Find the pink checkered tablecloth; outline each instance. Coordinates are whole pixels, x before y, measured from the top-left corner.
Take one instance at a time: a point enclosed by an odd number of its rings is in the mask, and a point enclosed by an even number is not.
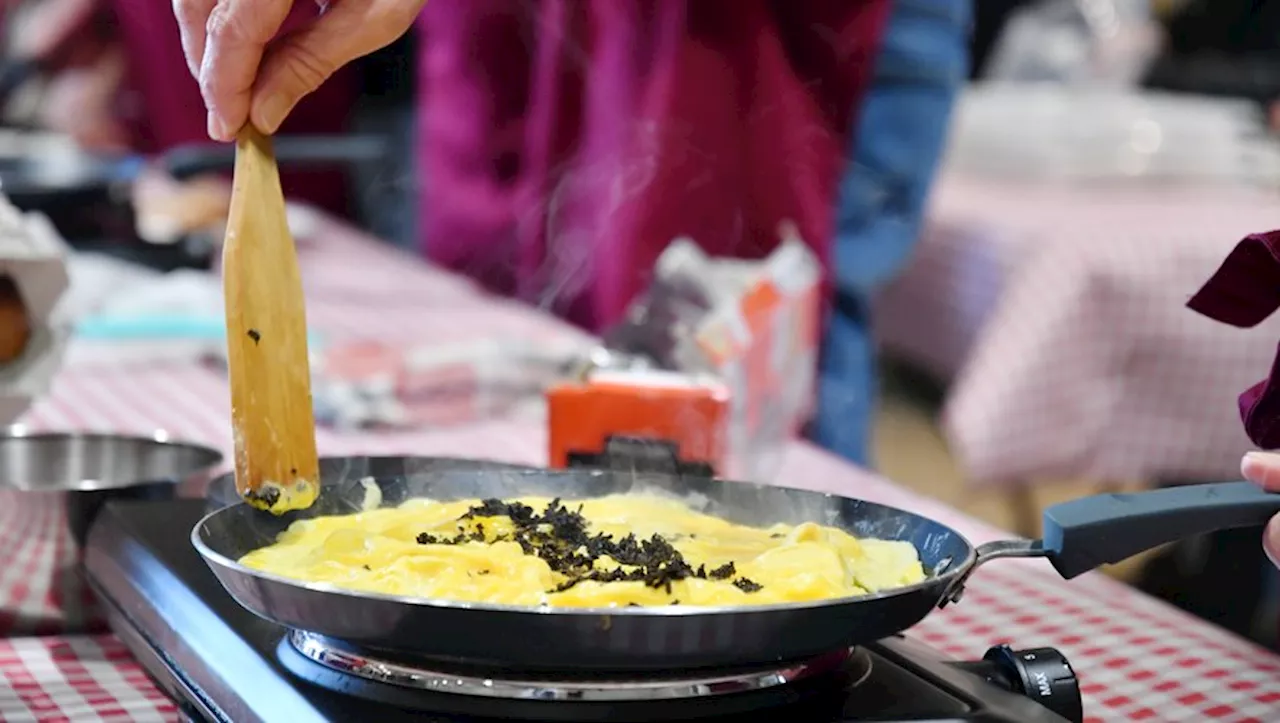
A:
[[[1201,188],[1095,184],[1086,188],[984,181],[951,175],[939,181],[922,244],[909,268],[882,298],[878,319],[885,347],[951,382],[942,422],[965,473],[975,483],[1023,482],[1042,477],[1084,476],[1107,480],[1151,479],[1206,480],[1235,478],[1242,453],[1250,447],[1237,415],[1235,396],[1267,374],[1280,336],[1280,317],[1250,330],[1235,330],[1185,310],[1185,303],[1245,234],[1280,227],[1280,196],[1246,188]]]
[[[1089,575],[1067,583],[1040,561],[996,562],[976,574],[963,603],[935,613],[912,633],[948,655],[972,658],[1000,641],[1027,647],[1056,646],[1069,655],[1082,679],[1089,721],[1280,721],[1280,658],[1100,575]],[[335,226],[303,248],[311,321],[328,334],[380,338],[409,335],[423,339],[454,339],[499,333],[534,336],[571,333],[547,318],[479,296],[468,287]],[[53,635],[0,639],[0,722],[172,721],[178,714],[114,636]],[[162,427],[177,436],[229,449],[226,381],[215,371],[192,364],[63,370],[51,393],[29,413],[25,423],[38,428],[105,430],[146,433]],[[545,458],[545,433],[536,419],[509,418],[423,431],[379,434],[319,432],[323,454],[449,454],[540,464]],[[907,508],[956,527],[980,543],[1002,534],[936,501],[916,495],[800,442],[790,447],[778,478],[782,483],[855,495]],[[57,627],[63,604],[45,577],[69,551],[69,545],[31,543],[11,558],[19,564],[0,566],[0,577],[19,567],[24,584],[10,587],[2,607],[46,631]],[[352,279],[379,279],[376,285],[356,284]]]

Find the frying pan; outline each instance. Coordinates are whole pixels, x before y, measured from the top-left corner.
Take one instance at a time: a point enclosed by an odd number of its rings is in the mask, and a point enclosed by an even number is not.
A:
[[[540,608],[370,594],[299,582],[244,567],[235,562],[244,554],[271,543],[293,520],[357,510],[365,489],[350,479],[323,477],[318,506],[277,518],[240,503],[211,513],[193,528],[192,542],[230,595],[249,611],[286,627],[310,631],[389,656],[530,672],[649,672],[733,667],[797,660],[887,637],[913,626],[936,608],[959,599],[968,576],[980,565],[1001,558],[1047,558],[1065,579],[1168,542],[1221,529],[1260,525],[1280,510],[1280,498],[1244,482],[1181,487],[1134,494],[1099,495],[1057,505],[1045,510],[1043,539],[998,541],[974,547],[959,532],[926,517],[871,502],[793,489],[697,477],[617,470],[504,470],[444,470],[376,480],[386,506],[414,497],[441,499],[535,496],[575,499],[639,492],[676,496],[695,509],[746,525],[813,522],[836,527],[858,536],[911,542],[918,550],[928,577],[919,583],[864,596],[814,602],[738,607],[663,606],[586,609]]]

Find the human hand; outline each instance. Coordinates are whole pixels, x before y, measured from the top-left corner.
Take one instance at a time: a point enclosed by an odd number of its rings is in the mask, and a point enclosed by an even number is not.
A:
[[[1270,452],[1250,452],[1242,459],[1241,472],[1246,479],[1259,485],[1268,491],[1280,493],[1280,453]],[[1264,533],[1263,546],[1268,557],[1276,566],[1280,568],[1280,514],[1269,522]]]
[[[297,29],[277,38],[295,3],[307,0],[172,0],[180,28],[183,47],[192,74],[198,79],[208,112],[208,133],[215,140],[230,141],[249,120],[262,132],[274,133],[297,102],[348,62],[386,46],[408,30],[427,0],[315,0],[320,12]]]

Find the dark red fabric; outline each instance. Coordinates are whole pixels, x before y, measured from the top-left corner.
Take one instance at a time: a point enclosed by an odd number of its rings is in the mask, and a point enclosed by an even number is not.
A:
[[[543,305],[593,330],[616,321],[645,282],[660,251],[676,236],[690,236],[716,256],[760,257],[776,246],[778,223],[790,218],[825,262],[831,242],[835,191],[848,149],[853,118],[868,80],[891,3],[886,0],[577,0],[431,0],[423,14],[420,126],[425,250],[433,260],[481,279],[492,288]]]
[[[188,143],[208,143],[205,112],[198,85],[191,76],[184,61],[178,29],[170,2],[159,0],[105,0],[115,18],[128,58],[129,89],[127,95],[132,101],[122,110],[134,135],[137,151],[155,153]],[[281,134],[333,134],[345,132],[356,89],[353,72],[343,69],[313,95],[303,100],[282,127]],[[332,211],[345,214],[347,194],[344,171],[292,171],[282,168],[282,184],[290,197],[311,202]],[[286,30],[314,14],[317,6],[309,2],[300,2],[286,25]]]
[[[1215,273],[1187,304],[1190,308],[1212,319],[1239,327],[1254,327],[1280,308],[1280,230],[1248,236],[1238,244]],[[1263,449],[1280,449],[1280,349],[1268,377],[1244,392],[1239,398],[1240,413],[1247,433],[1252,441]]]

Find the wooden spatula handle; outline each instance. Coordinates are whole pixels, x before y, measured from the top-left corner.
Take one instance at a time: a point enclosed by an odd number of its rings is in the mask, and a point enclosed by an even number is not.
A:
[[[253,505],[276,512],[309,507],[317,495],[319,478],[308,360],[306,317],[298,261],[286,218],[284,201],[270,139],[248,126],[238,137],[233,189],[223,255],[228,357],[237,487],[242,497]]]

